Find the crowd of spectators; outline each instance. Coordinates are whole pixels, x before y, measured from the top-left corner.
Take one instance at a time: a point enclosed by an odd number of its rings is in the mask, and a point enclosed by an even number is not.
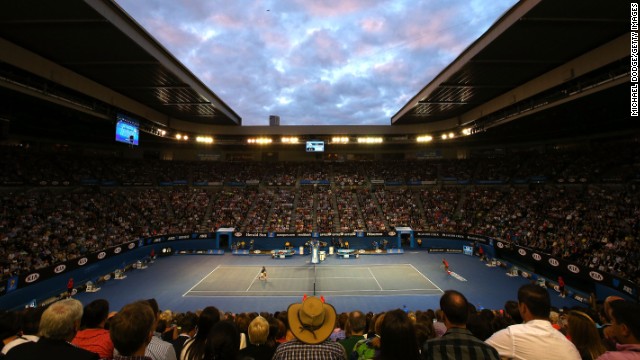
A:
[[[293,212],[296,192],[290,189],[282,188],[276,191],[273,201],[272,207],[267,224],[269,231],[282,232],[288,232],[292,231]]]
[[[338,231],[346,232],[353,231],[353,229],[365,229],[365,225],[364,218],[361,216],[360,209],[357,204],[357,198],[354,190],[350,188],[334,188],[333,190],[335,194],[336,206],[338,213]]]
[[[331,188],[324,186],[326,187],[319,187],[315,193],[314,203],[315,205],[315,214],[316,222],[314,228],[316,231],[323,232],[332,232],[337,230],[336,227],[338,218],[336,214],[336,206],[334,194],[332,192]]]
[[[517,301],[507,300],[503,309],[479,309],[457,290],[447,290],[442,294],[439,309],[415,309],[399,308],[377,313],[364,313],[356,309],[340,313],[322,297],[306,296],[288,306],[287,310],[272,313],[252,311],[237,313],[226,312],[214,306],[182,313],[161,309],[155,299],[137,301],[112,312],[106,299],[99,299],[83,306],[79,301],[71,298],[58,301],[44,308],[0,312],[0,334],[3,341],[2,354],[7,359],[35,358],[50,353],[75,359],[99,359],[192,360],[209,359],[230,360],[311,359],[319,357],[329,359],[483,359],[518,358],[587,360],[630,359],[640,350],[640,308],[638,303],[612,296],[592,305],[560,308],[551,307],[549,291],[534,284],[525,284],[518,289]]]
[[[210,232],[222,227],[231,227],[241,231],[308,232],[359,231],[382,232],[405,225],[416,231],[437,231],[477,234],[503,239],[637,282],[640,278],[640,190],[635,180],[639,175],[637,150],[616,157],[604,156],[612,149],[603,147],[589,153],[560,149],[540,153],[532,151],[468,160],[441,160],[365,161],[303,164],[291,162],[166,162],[154,160],[116,159],[105,155],[77,158],[65,153],[32,153],[26,150],[9,149],[0,156],[0,168],[4,169],[0,223],[0,268],[3,276],[40,268],[141,237],[175,233]],[[221,186],[143,186],[181,179],[188,184],[195,181],[218,182]],[[506,181],[504,184],[476,185],[472,179]],[[300,185],[300,180],[320,181],[327,180],[329,184]],[[104,180],[132,186],[99,186]],[[469,184],[450,184],[445,179],[469,180]],[[526,184],[510,183],[508,179],[530,179]],[[419,186],[406,184],[411,181],[427,181]],[[87,185],[78,185],[89,179],[97,180]],[[545,182],[531,181],[539,177],[548,178]]]
[[[314,213],[314,193],[316,188],[307,186],[301,188],[297,193],[297,197],[295,200],[295,215],[294,220],[295,224],[294,226],[295,232],[311,232],[313,229],[315,220]]]

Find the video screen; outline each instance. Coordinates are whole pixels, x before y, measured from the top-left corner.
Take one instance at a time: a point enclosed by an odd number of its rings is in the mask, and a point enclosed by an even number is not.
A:
[[[306,141],[306,151],[309,152],[324,152],[324,141],[314,140],[310,141]]]
[[[127,118],[123,115],[118,114],[117,119],[115,137],[116,141],[133,145],[138,145],[139,139],[139,129],[137,124],[133,121]]]

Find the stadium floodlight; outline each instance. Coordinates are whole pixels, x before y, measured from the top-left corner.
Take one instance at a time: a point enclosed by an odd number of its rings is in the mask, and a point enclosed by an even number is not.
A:
[[[257,138],[251,138],[247,139],[247,143],[250,144],[252,144],[263,145],[272,143],[273,140],[270,138],[261,137]]]
[[[196,137],[196,142],[202,143],[211,144],[214,142],[213,138],[209,136],[200,136]]]
[[[357,139],[357,142],[363,144],[379,144],[383,142],[383,138],[381,137],[361,137]]]

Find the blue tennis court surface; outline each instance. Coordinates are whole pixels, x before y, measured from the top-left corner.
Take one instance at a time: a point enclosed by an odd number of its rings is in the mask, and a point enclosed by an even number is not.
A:
[[[365,295],[380,295],[441,294],[442,290],[411,264],[334,265],[327,266],[321,265],[285,266],[269,266],[267,281],[261,281],[258,276],[261,266],[218,266],[187,291],[183,296],[285,296],[306,293],[310,294],[318,293],[336,296]]]
[[[313,295],[313,285],[315,281],[317,296],[321,295],[340,312],[357,310],[377,312],[406,307],[413,310],[438,309],[442,290],[453,289],[460,291],[476,306],[497,309],[502,308],[507,300],[516,300],[517,288],[530,280],[507,276],[505,269],[488,267],[476,257],[459,254],[448,254],[447,259],[455,276],[448,274],[440,267],[442,256],[421,251],[396,255],[371,255],[348,259],[332,256],[314,267],[310,262],[310,256],[295,256],[285,259],[273,259],[269,256],[239,256],[228,254],[221,256],[197,255],[176,255],[159,259],[146,269],[128,272],[126,280],[102,283],[100,292],[78,294],[77,298],[85,304],[97,298],[108,299],[112,309],[119,309],[126,304],[141,299],[156,298],[161,308],[176,311],[193,311],[214,305],[222,311],[240,312],[263,311],[273,312],[286,310],[291,303],[299,302],[304,295]],[[568,298],[564,299],[552,293],[552,305],[560,307],[578,305],[576,301]],[[262,266],[267,266],[268,278],[266,283],[259,280],[258,275]]]

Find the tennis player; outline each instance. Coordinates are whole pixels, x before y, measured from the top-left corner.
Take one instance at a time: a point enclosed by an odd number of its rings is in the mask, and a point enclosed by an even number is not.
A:
[[[259,280],[266,281],[267,281],[267,274],[266,267],[263,266],[260,272],[259,276]]]
[[[442,258],[442,266],[443,266],[445,271],[446,271],[448,275],[449,274],[451,273],[449,269],[449,265],[448,261],[444,258]]]

